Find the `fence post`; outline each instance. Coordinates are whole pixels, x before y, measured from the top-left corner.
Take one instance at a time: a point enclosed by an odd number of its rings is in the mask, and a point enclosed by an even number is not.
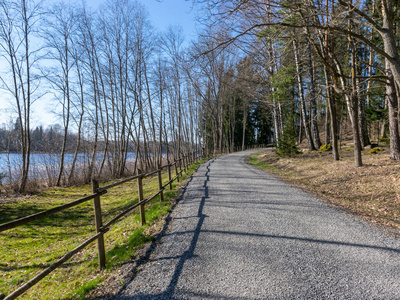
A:
[[[180,158],[180,166],[181,176],[183,176],[183,172],[185,168],[184,165],[185,167],[184,160],[184,156],[183,154]]]
[[[138,171],[138,178],[137,183],[138,187],[139,201],[140,202],[144,200],[143,193],[143,188],[142,179],[143,179],[141,170],[139,168]],[[145,216],[145,208],[144,204],[140,204],[139,207],[141,223],[141,225],[145,225],[146,221]]]
[[[161,164],[159,164],[158,167],[158,176],[159,190],[161,191],[160,194],[160,201],[164,201],[164,199],[162,187],[162,177],[161,168]]]
[[[172,189],[172,183],[171,178],[172,180],[171,175],[171,165],[168,159],[168,173],[169,187],[171,191]]]
[[[96,233],[100,233],[102,225],[102,218],[101,209],[100,196],[98,195],[94,197],[94,211],[95,221]],[[99,264],[100,269],[104,269],[106,260],[105,259],[104,235],[102,234],[101,233],[97,239],[98,248]],[[97,191],[99,187],[98,181],[94,179],[92,179],[92,188],[93,194],[97,194]]]
[[[178,168],[178,164],[175,158],[174,157],[175,170],[176,174],[177,182],[179,182],[179,177]]]
[[[179,161],[178,159],[179,163],[179,172],[181,175],[182,176],[183,175],[182,172],[183,174],[182,169],[182,158],[183,157],[179,156]]]

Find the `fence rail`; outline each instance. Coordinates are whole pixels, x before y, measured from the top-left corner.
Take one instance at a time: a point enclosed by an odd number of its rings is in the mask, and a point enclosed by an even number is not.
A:
[[[157,170],[145,174],[138,170],[138,175],[132,176],[108,185],[100,187],[98,181],[92,180],[92,194],[63,205],[59,206],[0,225],[0,232],[12,229],[42,218],[49,216],[93,199],[95,223],[96,234],[88,239],[65,255],[57,261],[13,292],[6,296],[0,293],[0,300],[9,300],[14,299],[21,295],[72,257],[90,244],[97,240],[98,256],[100,269],[104,269],[106,262],[105,253],[104,234],[111,228],[109,227],[139,206],[141,225],[146,224],[145,211],[145,204],[149,202],[159,195],[161,200],[163,200],[163,193],[166,187],[172,190],[172,184],[176,179],[179,183],[179,179],[183,171],[187,171],[188,166],[199,160],[202,156],[196,152],[191,152],[190,154],[181,156],[176,160],[163,166],[158,166]],[[107,193],[107,190],[137,179],[139,201],[121,212],[105,224],[102,223],[101,200],[101,196]],[[158,181],[158,192],[145,199],[143,193],[143,179],[157,173]],[[168,182],[163,185],[162,178],[162,170],[167,168]],[[175,167],[175,176],[172,177],[171,167]]]

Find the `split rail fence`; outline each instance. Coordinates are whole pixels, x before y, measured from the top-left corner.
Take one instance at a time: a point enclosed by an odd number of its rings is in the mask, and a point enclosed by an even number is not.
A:
[[[146,224],[145,211],[145,204],[149,202],[159,195],[162,202],[164,199],[163,191],[168,187],[172,190],[172,184],[176,179],[179,183],[179,177],[182,176],[182,172],[187,170],[190,165],[198,161],[201,157],[197,152],[193,152],[183,156],[173,162],[163,166],[159,166],[157,170],[145,174],[138,170],[138,175],[133,176],[105,186],[100,187],[98,181],[92,180],[92,194],[66,204],[59,206],[0,225],[0,232],[12,229],[33,221],[55,214],[93,199],[95,226],[96,234],[91,237],[71,251],[13,292],[6,296],[0,293],[0,300],[9,300],[14,299],[21,295],[33,286],[67,261],[90,244],[97,240],[97,244],[99,263],[100,269],[104,269],[106,262],[105,252],[104,235],[110,228],[110,226],[135,209],[139,207],[141,225]],[[107,193],[107,190],[133,180],[137,180],[139,201],[133,205],[127,208],[105,224],[103,224],[101,208],[101,196]],[[143,179],[156,174],[158,177],[158,183],[159,191],[144,200],[143,189]],[[168,183],[162,184],[162,171],[167,168],[168,178]],[[175,176],[171,177],[174,170]]]

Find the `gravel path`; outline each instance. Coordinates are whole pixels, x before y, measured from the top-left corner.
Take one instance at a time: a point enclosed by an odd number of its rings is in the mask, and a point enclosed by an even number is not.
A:
[[[280,181],[263,172],[245,164],[244,159],[253,151],[248,151],[224,156],[203,164],[194,175],[185,192],[181,201],[174,210],[167,230],[142,270],[121,290],[115,299],[400,299],[400,241],[386,235],[367,223],[328,206],[313,196]]]

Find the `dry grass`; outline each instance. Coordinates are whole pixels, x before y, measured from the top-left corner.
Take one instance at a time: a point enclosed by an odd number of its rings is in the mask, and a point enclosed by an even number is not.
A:
[[[270,171],[293,184],[311,191],[321,196],[330,203],[337,205],[361,217],[377,224],[393,228],[396,234],[400,234],[400,162],[389,160],[389,148],[384,146],[384,151],[378,154],[367,155],[368,150],[363,150],[363,167],[358,168],[354,167],[353,147],[349,144],[342,147],[340,151],[341,160],[336,162],[332,160],[331,152],[319,153],[315,151],[311,152],[303,150],[303,153],[290,158],[278,158],[273,151],[257,153],[259,164]]]

